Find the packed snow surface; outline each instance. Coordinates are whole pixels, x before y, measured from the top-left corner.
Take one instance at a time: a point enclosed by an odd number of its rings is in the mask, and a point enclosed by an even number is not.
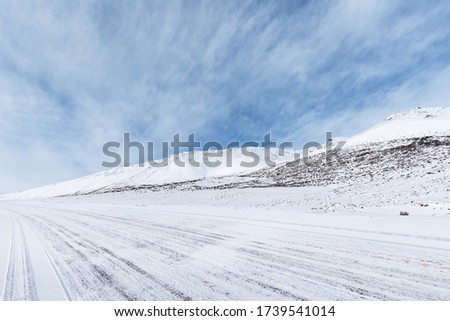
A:
[[[0,225],[3,230],[0,252],[0,269],[6,276],[4,284],[0,284],[4,300],[450,300],[450,214],[441,208],[403,207],[372,208],[330,213],[307,213],[288,209],[278,210],[276,205],[253,208],[245,205],[247,197],[262,204],[266,198],[262,190],[247,191],[244,197],[239,197],[239,191],[233,190],[235,202],[227,207],[211,205],[212,199],[222,197],[220,191],[210,191],[204,195],[194,192],[152,195],[170,199],[179,198],[186,202],[182,205],[162,205],[144,193],[130,200],[124,195],[69,198],[57,201],[2,202],[0,206]],[[407,210],[411,216],[399,216],[399,210]],[[191,198],[200,205],[188,205]]]

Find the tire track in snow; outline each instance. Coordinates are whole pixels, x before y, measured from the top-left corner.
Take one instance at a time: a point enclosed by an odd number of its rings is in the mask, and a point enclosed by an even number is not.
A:
[[[12,217],[12,224],[11,245],[7,272],[3,299],[6,301],[33,301],[38,300],[34,278],[34,272],[32,266],[28,247],[21,223],[16,217]]]
[[[327,275],[330,277],[335,276],[334,280],[329,278],[325,284],[329,286],[334,284],[334,287],[349,289],[348,291],[357,293],[358,297],[362,297],[380,299],[387,299],[386,294],[390,293],[387,291],[390,287],[389,283],[392,279],[392,275],[387,276],[383,271],[376,271],[377,266],[364,265],[364,271],[372,271],[374,274],[359,272],[357,279],[351,274],[357,272],[353,269],[347,273],[345,270],[336,270],[336,264],[330,261],[327,265]],[[299,263],[298,258],[293,260],[293,257],[280,257],[274,253],[280,253],[280,248],[275,248],[273,253],[275,256],[258,262],[253,259],[258,256],[257,253],[252,253],[252,255],[245,257],[244,261],[255,263],[255,268],[265,266],[267,262],[284,262],[284,264],[276,267],[279,271],[286,267],[286,262],[292,262],[292,266],[298,266]],[[279,290],[267,285],[260,283],[259,286],[263,288],[267,288],[272,290],[272,292],[277,292],[281,294],[285,297],[292,297],[299,299],[295,294],[290,294],[289,291]],[[357,280],[362,277],[366,286],[371,284],[373,288],[363,289]],[[256,283],[250,278],[242,279],[242,283]],[[389,275],[398,273],[402,274],[406,271],[397,270],[399,271],[390,271]],[[319,274],[311,280],[319,281],[319,279],[324,279]],[[379,292],[375,291],[372,284],[378,284]],[[306,266],[302,273],[306,273],[309,270]],[[297,271],[289,271],[293,277]],[[319,265],[316,257],[314,265]],[[362,268],[363,261],[357,264]],[[405,286],[405,293],[408,292],[407,286]],[[320,264],[322,270],[326,266]],[[274,285],[277,280],[272,280]],[[351,260],[347,263],[351,266]],[[246,262],[242,262],[243,267]],[[425,298],[425,293],[421,295]],[[262,271],[263,276],[266,272]]]
[[[29,278],[28,284],[34,284],[34,290],[35,294],[26,296],[25,299],[17,298],[11,298],[11,300],[41,300],[50,301],[71,300],[62,282],[60,274],[57,270],[46,249],[43,245],[40,238],[36,234],[33,226],[24,221],[24,217],[20,212],[8,207],[5,209],[9,212],[6,216],[11,222],[9,229],[11,231],[10,236],[11,242],[9,254],[8,273],[5,273],[5,279],[11,282],[15,282],[11,277],[12,272],[10,272],[12,268],[11,264],[15,264],[15,277]],[[17,250],[12,250],[14,243],[13,238],[20,238],[19,241],[23,246],[28,269],[18,269],[16,264],[10,256],[16,256]],[[5,300],[8,290],[5,285],[5,290],[2,296]],[[14,260],[22,260],[15,257]]]
[[[46,207],[39,211],[34,207],[19,210],[29,226],[42,231],[39,238],[45,242],[55,263],[63,267],[63,278],[66,283],[78,280],[70,293],[78,293],[73,298],[86,299],[183,299],[193,298],[218,299],[293,298],[300,299],[329,298],[366,299],[444,299],[449,297],[448,277],[441,269],[448,261],[448,250],[419,246],[408,242],[408,237],[403,238],[404,244],[398,244],[375,238],[360,238],[361,234],[347,235],[319,232],[316,225],[298,229],[291,226],[262,221],[258,219],[244,221],[233,218],[208,218],[188,213],[163,217],[158,211],[137,211],[133,208],[111,211],[115,207],[105,207],[92,212]],[[183,253],[182,262],[175,261],[171,255]],[[431,263],[427,268],[418,264],[425,259]],[[188,263],[193,267],[191,272],[185,270]],[[406,258],[410,260],[411,264],[402,261]]]
[[[79,262],[82,262],[87,272],[104,286],[106,286],[118,294],[121,299],[130,300],[138,300],[139,297],[131,293],[127,292],[123,285],[135,276],[137,276],[141,279],[141,283],[145,281],[155,287],[170,294],[171,298],[175,298],[178,300],[192,300],[189,296],[154,276],[144,269],[140,267],[135,263],[127,259],[116,254],[107,248],[99,246],[87,238],[84,238],[79,234],[53,221],[46,219],[39,215],[35,215],[27,218],[33,222],[33,223],[54,236],[60,238],[60,245],[64,244],[67,249],[73,254],[77,256]],[[95,253],[103,258],[114,267],[114,272],[101,264],[92,262],[92,259],[86,254]],[[143,283],[138,291],[132,291],[137,293],[147,290]],[[81,279],[82,283],[87,282],[93,282],[86,279]],[[117,277],[120,270],[123,279]],[[46,223],[44,224],[39,223],[37,219]],[[55,228],[50,231],[49,227]],[[81,276],[80,272],[77,276]]]
[[[0,212],[0,300],[4,299],[4,292],[6,281],[8,265],[11,243],[10,245],[11,239],[11,221],[10,216],[3,212]]]

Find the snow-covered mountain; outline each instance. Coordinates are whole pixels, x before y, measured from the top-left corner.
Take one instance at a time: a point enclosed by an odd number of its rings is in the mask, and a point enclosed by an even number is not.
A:
[[[418,107],[409,111],[389,116],[385,121],[360,134],[354,136],[347,140],[346,147],[355,146],[370,143],[377,143],[412,138],[416,138],[430,136],[450,136],[450,107],[430,107],[428,108]]]
[[[0,198],[7,199],[23,199],[60,196],[78,194],[84,194],[114,189],[120,189],[132,186],[153,185],[160,185],[201,179],[206,178],[248,174],[264,167],[267,164],[263,161],[267,156],[263,148],[248,147],[246,150],[257,155],[260,161],[257,165],[250,168],[241,166],[241,163],[248,163],[253,161],[252,157],[243,154],[242,149],[236,148],[223,151],[222,156],[209,158],[209,162],[221,161],[220,166],[214,167],[206,166],[203,161],[203,157],[206,152],[198,151],[191,153],[184,152],[179,154],[178,158],[181,162],[185,163],[185,167],[178,166],[175,162],[174,156],[170,156],[167,160],[167,165],[163,167],[158,167],[152,166],[147,163],[128,167],[122,167],[104,171],[91,175],[72,180],[50,185],[28,190],[23,192],[5,195]],[[278,149],[271,149],[269,156],[270,160],[275,163],[282,163],[294,159],[294,151],[285,149],[282,157]],[[198,167],[190,165],[189,158],[190,158],[201,164]]]
[[[73,180],[18,193],[3,196],[4,199],[21,199],[127,191],[128,190],[184,190],[219,189],[258,187],[280,187],[323,186],[334,185],[338,188],[354,189],[354,191],[365,191],[371,186],[373,192],[389,191],[381,185],[401,182],[399,186],[407,186],[408,190],[416,193],[445,188],[450,189],[449,180],[450,160],[450,108],[441,107],[427,108],[419,107],[410,111],[390,116],[383,122],[358,135],[349,138],[341,149],[326,153],[322,150],[309,157],[307,163],[302,159],[294,159],[294,151],[287,151],[281,158],[277,149],[271,150],[270,158],[278,165],[269,168],[262,160],[256,167],[244,168],[240,166],[241,162],[248,162],[252,160],[239,149],[232,150],[232,167],[226,166],[226,152],[222,158],[222,165],[214,168],[206,166],[194,167],[188,164],[188,158],[192,156],[201,163],[203,153],[197,152],[192,155],[185,153],[180,154],[180,159],[187,163],[186,168],[175,165],[173,157],[169,157],[167,167],[155,168],[148,165],[114,169]],[[264,149],[252,148],[251,151],[264,159]]]
[[[429,175],[436,173],[442,173],[449,169],[450,143],[450,108],[419,108],[410,111],[390,116],[384,122],[348,139],[341,149],[336,149],[329,153],[318,153],[311,156],[307,161],[299,160],[286,163],[273,168],[265,168],[249,176],[270,177],[275,183],[289,186],[323,185],[348,183],[352,181],[370,180],[371,181],[379,179],[386,180],[403,177],[419,177],[424,171]]]
[[[418,108],[408,112],[391,116],[384,122],[360,134],[350,138],[341,149],[326,153],[322,150],[313,154],[305,161],[301,159],[281,163],[274,167],[265,167],[252,173],[204,178],[196,180],[159,185],[126,186],[121,188],[106,189],[100,192],[125,192],[131,190],[137,190],[141,192],[161,192],[154,194],[145,194],[146,198],[164,197],[169,203],[174,194],[181,199],[196,197],[196,202],[201,203],[208,191],[221,190],[227,203],[251,204],[256,207],[274,203],[278,207],[296,204],[302,211],[318,210],[327,212],[344,209],[391,206],[438,206],[442,211],[450,207],[450,108]],[[215,203],[221,203],[223,198],[211,195]],[[257,197],[253,194],[263,195],[265,197]],[[191,193],[198,190],[202,193]],[[259,188],[258,194],[255,188]]]

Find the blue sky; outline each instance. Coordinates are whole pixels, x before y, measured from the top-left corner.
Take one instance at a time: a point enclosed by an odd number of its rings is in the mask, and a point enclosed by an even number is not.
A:
[[[0,193],[15,191],[85,175],[102,169],[102,144],[112,140],[120,141],[124,132],[129,132],[134,139],[143,142],[169,140],[177,132],[183,136],[194,131],[200,140],[218,140],[224,144],[233,140],[260,140],[268,131],[278,140],[291,140],[299,148],[308,140],[323,140],[326,131],[333,131],[335,136],[349,136],[368,128],[393,113],[419,106],[450,105],[450,6],[448,1],[126,1],[2,1],[0,16]]]

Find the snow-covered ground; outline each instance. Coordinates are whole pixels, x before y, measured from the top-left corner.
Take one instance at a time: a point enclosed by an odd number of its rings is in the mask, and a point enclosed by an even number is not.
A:
[[[352,300],[450,300],[450,113],[448,108],[427,108],[391,116],[387,121],[351,139],[330,165],[317,161],[314,166],[304,165],[301,160],[285,163],[286,159],[278,158],[279,165],[269,168],[243,169],[239,167],[211,169],[180,168],[172,165],[165,169],[137,167],[107,171],[87,177],[0,198],[0,277],[0,293],[3,300]]]
[[[362,144],[375,143],[403,139],[430,136],[446,136],[450,135],[450,107],[433,107],[423,108],[419,107],[408,111],[392,115],[386,118],[385,122],[378,124],[364,132],[350,138],[346,143],[346,147],[356,146]]]
[[[0,209],[3,241],[0,250],[0,271],[7,271],[5,282],[1,286],[4,300],[30,299],[63,300],[300,300],[450,300],[450,209],[414,206],[357,209],[331,213],[309,213],[277,208],[276,204],[269,206],[239,206],[251,195],[254,201],[265,198],[266,189],[246,190],[246,195],[235,199],[234,204],[206,205],[209,200],[224,197],[220,191],[210,191],[203,196],[196,192],[162,195],[159,203],[144,193],[130,199],[126,194],[62,199],[49,201],[2,202]],[[182,205],[169,205],[170,201],[178,203],[177,197],[187,202]],[[411,216],[399,216],[399,210],[407,210]],[[239,196],[240,191],[229,191]],[[284,192],[295,194],[294,189]]]

